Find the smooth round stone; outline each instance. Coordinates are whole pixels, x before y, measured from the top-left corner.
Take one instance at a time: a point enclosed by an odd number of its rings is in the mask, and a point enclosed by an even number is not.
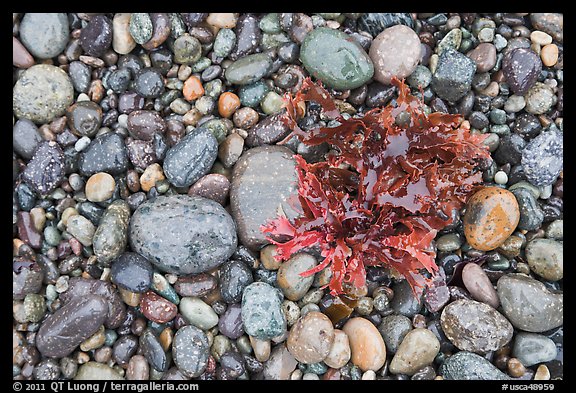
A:
[[[518,332],[515,337],[512,349],[512,356],[518,359],[526,368],[540,363],[544,363],[555,359],[558,351],[556,345],[553,340],[543,335],[532,333]]]
[[[440,349],[440,342],[431,330],[423,328],[416,328],[407,333],[391,361],[389,365],[389,371],[394,374],[399,374],[414,375],[418,370],[431,364],[438,353]]]
[[[112,197],[116,184],[114,178],[109,174],[105,172],[100,172],[91,176],[86,183],[85,189],[86,197],[89,201],[96,202],[102,202]]]
[[[113,26],[112,21],[107,17],[103,15],[97,15],[92,17],[86,26],[81,30],[80,39],[80,44],[87,55],[98,57],[104,54],[104,52],[112,45]]]
[[[436,246],[438,251],[445,252],[453,252],[459,249],[462,245],[462,241],[459,235],[455,233],[452,233],[440,236],[436,241]]]
[[[117,200],[110,204],[100,218],[99,224],[93,236],[93,250],[100,263],[107,264],[119,256],[124,250],[127,244],[128,230],[128,226],[130,218],[130,209],[126,201],[121,200]]]
[[[409,76],[415,69],[418,64],[421,54],[420,40],[415,32],[410,27],[400,24],[388,28],[377,35],[372,42],[369,53],[370,58],[374,65],[374,79],[385,85],[389,85],[393,77],[401,79]]]
[[[349,339],[351,351],[351,360],[353,364],[357,366],[363,371],[371,370],[376,371],[380,369],[384,364],[386,360],[386,347],[384,341],[377,328],[371,322],[364,318],[360,317],[355,317],[348,320],[345,324],[342,329],[347,335]]]
[[[234,253],[237,243],[235,223],[221,205],[211,200],[195,196],[175,195],[173,196],[160,196],[142,203],[134,213],[130,221],[129,240],[133,251],[137,252],[149,260],[159,269],[166,272],[178,274],[192,274],[204,272],[222,264]]]
[[[386,345],[388,352],[395,354],[398,349],[403,339],[412,329],[412,321],[407,317],[403,315],[389,315],[382,318],[382,321],[378,327],[378,329],[382,336]]]
[[[15,37],[13,37],[13,66],[24,69],[30,67],[35,64],[34,58],[19,40]]]
[[[235,133],[227,136],[223,142],[219,144],[218,151],[218,158],[225,168],[232,168],[242,154],[244,145],[244,139],[239,134]]]
[[[150,372],[148,363],[145,357],[141,355],[135,355],[130,358],[130,360],[126,369],[125,379],[128,380],[143,380],[141,381],[149,380]]]
[[[67,107],[72,104],[74,97],[74,88],[70,79],[66,72],[56,66],[45,64],[37,64],[24,71],[14,86],[13,91],[13,110],[16,117],[28,119],[38,124],[47,123],[64,114]]]
[[[157,336],[149,328],[144,330],[139,339],[139,345],[141,353],[145,356],[153,370],[160,372],[166,372],[170,364],[167,355],[162,346]]]
[[[478,73],[482,73],[490,71],[495,66],[497,57],[496,48],[492,43],[485,42],[479,44],[476,48],[466,54],[470,58],[476,63],[477,71]]]
[[[113,27],[112,44],[112,49],[119,54],[128,54],[136,47],[136,43],[134,39],[130,33],[130,27],[131,13],[115,13],[112,23]]]
[[[298,253],[280,265],[277,276],[277,282],[278,286],[282,291],[287,299],[295,301],[300,300],[308,291],[312,285],[314,278],[314,273],[303,278],[301,274],[313,268],[317,265],[317,261],[312,255],[305,253]]]
[[[549,130],[541,133],[527,144],[522,153],[521,164],[527,179],[530,183],[536,186],[546,186],[554,183],[562,170],[563,166],[563,133],[556,130]]]
[[[80,174],[84,176],[90,176],[99,172],[106,172],[112,175],[117,175],[127,170],[129,163],[127,151],[123,138],[118,134],[110,132],[93,139],[90,143],[89,146],[80,153],[78,159],[78,169]]]
[[[119,380],[124,380],[124,378],[113,368],[105,364],[92,361],[90,361],[81,365],[73,379],[76,380],[96,380],[100,381]]]
[[[270,145],[280,141],[286,137],[287,137],[291,130],[289,126],[287,126],[283,120],[285,111],[266,117],[248,130],[248,135],[245,140],[247,146],[251,147],[269,144]]]
[[[287,201],[291,195],[296,195],[297,180],[295,170],[295,164],[292,151],[285,147],[279,146],[261,146],[247,150],[240,158],[234,167],[230,192],[230,200],[232,215],[238,227],[238,235],[241,243],[255,252],[268,243],[265,236],[260,230],[261,226],[277,216],[277,211],[280,206],[289,219],[294,219],[298,214]]]
[[[553,44],[548,44],[550,45],[545,45],[541,50],[540,54],[542,62],[545,66],[550,67],[554,66],[557,62],[559,57],[559,49],[557,45]]]
[[[535,83],[542,69],[542,62],[538,55],[533,50],[525,48],[517,48],[507,52],[502,61],[502,68],[503,74],[512,92],[519,95],[524,95]]]
[[[541,208],[537,202],[536,196],[532,193],[530,189],[522,187],[520,187],[513,190],[512,191],[518,203],[520,214],[520,219],[517,227],[522,230],[537,230],[542,225],[544,218],[544,214]]]
[[[134,91],[144,98],[158,98],[165,90],[164,80],[162,74],[158,69],[152,68],[144,68],[136,73],[134,80]]]
[[[239,85],[249,85],[261,79],[269,72],[272,67],[273,61],[266,53],[259,53],[245,56],[235,61],[229,65],[225,72],[225,77],[229,83]]]
[[[334,329],[331,320],[324,314],[315,311],[311,311],[302,317],[292,326],[287,339],[287,348],[294,358],[301,363],[308,364],[320,362],[327,357],[333,344],[334,338]]]
[[[163,168],[166,176],[170,183],[177,187],[187,187],[193,184],[209,172],[217,157],[218,143],[213,134],[206,127],[199,127],[181,139],[176,145],[169,149],[166,155]]]
[[[152,22],[153,28],[152,35],[149,41],[141,45],[145,50],[153,50],[157,48],[165,42],[169,36],[171,31],[171,24],[169,16],[167,13],[151,13],[150,16]]]
[[[234,13],[210,13],[206,18],[206,23],[212,26],[219,28],[234,28],[238,20],[238,14]]]
[[[446,49],[439,57],[437,66],[433,74],[431,85],[434,90],[439,97],[450,102],[456,102],[467,94],[470,90],[473,77],[476,72],[476,63],[471,59],[463,54],[452,49]]]
[[[507,380],[511,378],[497,368],[485,358],[472,352],[464,351],[460,351],[451,356],[443,362],[439,369],[439,373],[445,380]]]
[[[307,71],[316,78],[321,80],[327,86],[340,90],[353,89],[362,85],[375,75],[375,68],[370,57],[366,53],[359,44],[342,31],[323,27],[318,27],[306,35],[300,49],[300,59]]]
[[[146,192],[150,191],[151,188],[156,186],[157,182],[159,182],[165,179],[165,177],[163,173],[162,168],[157,162],[148,166],[144,171],[140,177],[140,185],[142,190]]]
[[[526,102],[525,111],[532,114],[539,115],[543,114],[549,111],[554,103],[555,95],[551,87],[543,83],[537,82],[526,92],[525,97]]]
[[[236,303],[241,301],[243,292],[246,287],[254,281],[253,279],[251,270],[243,261],[231,260],[222,265],[220,268],[220,292],[222,299],[227,303]]]
[[[351,351],[350,346],[349,339],[346,333],[339,329],[334,329],[334,339],[327,356],[322,361],[329,367],[336,369],[340,368],[347,364],[351,357]]]
[[[179,310],[183,317],[191,324],[201,329],[206,330],[210,329],[218,324],[218,316],[211,307],[199,298],[195,297],[185,297],[181,299],[179,306]]]
[[[275,346],[269,359],[264,363],[263,372],[263,378],[266,380],[289,380],[292,373],[296,369],[298,362],[287,349],[285,343]]]
[[[527,244],[525,251],[526,255],[526,259],[531,270],[548,281],[557,281],[563,279],[563,245],[555,240],[549,239],[535,239]]]
[[[67,227],[66,230],[79,241],[83,245],[87,247],[91,246],[93,241],[93,237],[96,229],[94,225],[90,220],[81,215],[74,215],[68,219]]]
[[[540,333],[555,328],[563,324],[563,293],[551,293],[543,283],[534,279],[521,274],[507,274],[499,279],[497,283],[497,290],[504,314],[508,319],[516,328],[530,332]]]
[[[403,280],[393,285],[394,296],[390,304],[393,310],[397,313],[410,318],[417,314],[422,307],[423,302],[422,297],[423,296],[415,297],[411,287],[407,280]]]
[[[208,174],[202,177],[192,185],[188,192],[189,195],[196,195],[213,200],[224,206],[225,206],[228,198],[230,186],[230,182],[226,176],[220,174],[212,173],[213,174]]]
[[[253,108],[257,106],[270,90],[270,88],[262,81],[258,81],[251,84],[241,86],[238,91],[238,95],[242,106],[247,107]]]
[[[128,116],[127,129],[134,138],[147,141],[152,141],[155,133],[164,133],[166,126],[166,121],[157,113],[159,112],[144,110],[136,110],[131,112]]]
[[[506,239],[510,236],[517,227],[520,217],[519,207],[515,197],[510,191],[493,186],[494,187],[486,187],[477,192],[469,199],[463,221],[466,239],[471,246],[477,250],[488,251],[496,248],[503,244]]]
[[[287,329],[287,324],[285,316],[282,310],[282,304],[283,296],[279,290],[264,282],[254,282],[246,287],[242,297],[241,308],[242,320],[244,325],[244,329],[247,334],[256,338],[264,340],[271,339],[285,333]]]
[[[174,288],[178,295],[185,297],[193,296],[198,297],[206,295],[217,287],[218,283],[217,279],[212,275],[205,273],[201,273],[185,277],[179,277],[175,283]]]
[[[28,160],[32,158],[35,151],[38,146],[43,140],[43,139],[38,130],[38,127],[31,121],[27,119],[20,119],[14,124],[13,131],[13,147],[14,151],[24,158]]]
[[[550,35],[559,42],[563,42],[563,13],[530,13],[530,20],[533,26],[537,29]]]
[[[210,344],[205,333],[197,327],[188,325],[181,328],[175,334],[172,346],[173,360],[180,371],[186,376],[190,378],[195,378],[201,375],[207,367],[208,363]]]
[[[244,332],[241,314],[241,306],[238,302],[237,304],[230,304],[227,308],[225,312],[220,317],[218,323],[218,329],[220,333],[231,339],[237,339],[242,336]]]
[[[202,54],[202,47],[200,41],[196,38],[187,33],[185,33],[176,39],[173,44],[174,60],[175,64],[184,64],[188,65],[192,64],[196,62],[201,58]]]
[[[417,65],[413,72],[409,76],[406,81],[412,88],[419,88],[420,86],[424,89],[428,87],[431,82],[432,78],[432,74],[430,70],[426,67],[422,65]]]
[[[49,59],[57,56],[64,51],[69,39],[69,25],[66,13],[26,13],[22,18],[19,29],[19,38],[22,43],[34,57],[41,59]]]
[[[129,362],[131,357],[136,354],[138,347],[138,339],[135,335],[128,334],[121,337],[114,342],[113,346],[113,350],[112,357],[116,363],[124,367]]]
[[[512,340],[513,328],[509,321],[497,311],[489,305],[472,300],[466,299],[459,299],[447,305],[443,310],[440,318],[442,329],[446,336],[455,346],[461,350],[482,354],[499,349]]]
[[[36,338],[36,347],[43,356],[61,358],[66,356],[73,352],[76,347],[95,333],[105,321],[108,309],[105,299],[100,296],[94,295],[91,295],[76,299],[70,301],[45,319],[37,333]]]
[[[111,266],[111,281],[118,286],[132,292],[142,293],[148,290],[152,282],[152,278],[153,268],[150,262],[137,253],[129,252],[124,253],[113,262]]]
[[[152,37],[153,29],[153,24],[149,14],[147,13],[132,13],[130,17],[129,26],[129,31],[131,35],[136,43],[142,45],[149,41]]]
[[[564,228],[563,219],[558,219],[560,220],[555,220],[549,224],[547,228],[545,233],[547,238],[557,240],[563,240],[563,230]]]
[[[177,306],[173,303],[151,291],[147,291],[141,298],[140,304],[139,304],[142,314],[149,320],[160,324],[165,323],[174,319],[178,311]]]
[[[515,95],[510,95],[506,101],[504,105],[504,110],[508,113],[515,113],[519,112],[524,108],[526,104],[525,99],[523,96]]]
[[[466,288],[469,292],[473,299],[489,305],[495,309],[497,309],[499,305],[498,295],[486,273],[477,263],[467,263],[462,270],[462,280]]]

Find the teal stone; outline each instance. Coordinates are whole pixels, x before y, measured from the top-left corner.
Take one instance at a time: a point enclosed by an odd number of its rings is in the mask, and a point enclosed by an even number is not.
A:
[[[278,13],[268,13],[260,20],[259,24],[259,28],[265,33],[273,34],[278,33],[282,31],[279,19]]]
[[[342,90],[353,89],[361,86],[373,77],[374,71],[374,66],[368,55],[356,41],[341,31],[328,28],[320,27],[307,34],[301,46],[300,59],[307,71],[326,85],[335,89]]]
[[[213,50],[216,55],[224,58],[228,56],[234,47],[236,43],[236,35],[233,29],[224,28],[219,30],[216,36],[214,43]]]
[[[178,295],[175,290],[165,277],[161,273],[155,272],[152,280],[151,289],[159,295],[163,297],[173,303],[177,305],[180,303],[180,299]]]
[[[268,86],[262,81],[258,81],[252,84],[243,86],[239,89],[238,95],[242,106],[245,106],[253,108],[259,105],[262,100],[270,90]]]
[[[287,324],[286,319],[282,310],[282,301],[283,297],[280,291],[276,288],[264,282],[254,282],[246,287],[242,296],[241,309],[241,316],[245,332],[249,335],[257,338],[263,340],[271,339],[284,333],[287,328]]]
[[[202,125],[211,132],[214,136],[219,144],[226,138],[227,134],[227,130],[225,124],[219,119],[211,119]]]
[[[246,56],[230,64],[226,70],[225,75],[228,81],[233,84],[242,85],[247,85],[255,82],[261,79],[269,72],[272,67],[273,61],[266,53],[259,53]]]

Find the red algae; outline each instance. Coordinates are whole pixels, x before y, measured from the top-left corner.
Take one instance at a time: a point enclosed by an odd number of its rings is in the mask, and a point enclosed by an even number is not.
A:
[[[468,197],[483,181],[478,166],[485,160],[490,160],[489,150],[482,144],[485,135],[473,135],[461,116],[442,113],[425,114],[422,102],[410,94],[409,89],[403,82],[395,79],[391,82],[399,89],[395,105],[371,109],[361,117],[345,119],[340,113],[330,95],[323,87],[307,78],[296,95],[285,97],[286,113],[282,120],[293,130],[285,141],[295,136],[306,145],[330,144],[338,154],[329,154],[326,161],[309,164],[297,154],[298,196],[303,213],[292,222],[281,215],[260,228],[270,242],[277,245],[276,258],[282,262],[299,251],[314,246],[319,247],[324,261],[301,275],[311,275],[329,266],[333,273],[329,285],[332,295],[344,294],[343,281],[359,287],[365,284],[365,266],[385,266],[403,275],[417,295],[430,283],[438,269],[431,243],[438,231],[452,223],[452,210],[463,208]],[[339,124],[334,127],[317,127],[305,132],[296,124],[306,101],[314,101],[322,107],[324,118],[336,120]]]

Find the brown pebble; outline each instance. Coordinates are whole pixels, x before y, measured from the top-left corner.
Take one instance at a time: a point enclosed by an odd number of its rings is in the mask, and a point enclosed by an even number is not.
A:
[[[126,178],[126,184],[129,190],[133,193],[140,191],[140,183],[139,176],[138,172],[133,169],[131,169],[127,171]]]
[[[493,250],[503,244],[516,228],[520,217],[518,204],[516,198],[510,191],[495,186],[493,187],[486,187],[478,191],[469,199],[463,221],[465,235],[468,242],[472,247],[478,250],[485,251]]]
[[[188,192],[188,195],[195,195],[214,200],[224,206],[227,201],[230,187],[230,182],[226,176],[219,174],[209,174],[204,176],[191,186]]]
[[[541,364],[537,369],[534,376],[534,380],[550,380],[551,375],[549,370],[547,366],[543,364]]]
[[[86,197],[89,201],[94,202],[102,202],[112,197],[116,184],[114,178],[109,174],[105,172],[100,172],[91,176],[86,183],[85,187],[85,191]]]
[[[227,118],[231,117],[234,113],[240,106],[240,101],[239,97],[235,94],[231,92],[225,92],[220,95],[218,102],[218,110],[221,116]]]
[[[142,297],[140,303],[141,313],[147,318],[152,321],[159,323],[165,323],[171,320],[176,316],[178,309],[176,305],[166,299],[151,291],[147,291]]]
[[[239,134],[235,133],[229,135],[220,144],[218,150],[218,157],[222,163],[225,168],[232,168],[236,162],[242,154],[244,146],[244,139]]]
[[[35,64],[32,56],[20,41],[15,37],[13,37],[13,66],[24,69],[28,68]]]
[[[185,99],[189,101],[193,101],[204,95],[204,88],[199,78],[195,76],[190,76],[184,83],[182,92]]]
[[[169,350],[173,340],[174,334],[173,330],[169,327],[167,327],[160,333],[159,337],[159,341],[164,351],[168,351]]]
[[[557,45],[555,44],[550,44],[543,46],[540,53],[541,59],[544,65],[550,67],[554,66],[557,63],[559,55],[559,50]]]
[[[242,107],[234,112],[234,114],[232,118],[233,122],[236,127],[244,129],[248,129],[252,127],[258,123],[259,117],[258,112],[252,108],[248,107]]]
[[[351,350],[351,362],[356,365],[363,371],[371,370],[376,371],[380,369],[384,364],[386,360],[386,345],[379,331],[371,322],[364,318],[360,317],[355,317],[348,320],[342,329],[348,336]]]
[[[140,177],[140,185],[142,190],[146,192],[150,191],[151,188],[155,186],[157,182],[165,179],[165,177],[162,168],[159,163],[154,163],[146,168]]]
[[[287,339],[287,348],[294,358],[300,362],[305,364],[316,363],[324,360],[329,353],[333,343],[335,334],[331,320],[324,314],[316,311],[311,311],[302,317],[292,326]]]
[[[27,244],[31,247],[35,249],[39,249],[42,244],[42,236],[36,229],[30,213],[23,211],[19,211],[17,214],[17,225],[19,237],[23,242]]]
[[[524,365],[516,358],[509,358],[507,366],[508,374],[513,377],[517,378],[522,376],[526,373],[526,369]]]
[[[149,380],[149,365],[147,359],[142,355],[133,355],[128,364],[126,371],[126,380]]]
[[[132,292],[119,287],[118,288],[119,292],[122,299],[128,306],[135,307],[139,305],[141,298],[141,293]]]

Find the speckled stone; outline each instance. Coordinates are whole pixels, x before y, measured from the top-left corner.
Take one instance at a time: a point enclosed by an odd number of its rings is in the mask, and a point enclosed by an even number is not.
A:
[[[93,250],[100,263],[107,264],[119,256],[124,250],[127,244],[128,228],[130,217],[130,209],[126,201],[121,200],[117,200],[108,206],[101,218],[93,237]]]
[[[306,34],[300,48],[300,59],[308,72],[328,86],[340,90],[357,88],[367,82],[374,74],[374,66],[371,59],[360,45],[344,32],[324,27],[319,27]]]
[[[32,158],[28,163],[22,174],[22,178],[38,195],[45,195],[50,193],[64,181],[65,171],[65,163],[64,154],[59,144],[53,141],[45,141],[40,143],[36,149]]]
[[[255,251],[267,243],[265,236],[260,230],[261,226],[271,219],[277,217],[279,209],[285,212],[289,219],[295,218],[298,213],[288,204],[287,199],[292,195],[296,195],[297,180],[295,170],[295,162],[292,157],[294,153],[286,147],[276,146],[260,146],[249,150],[242,155],[234,167],[230,192],[230,200],[232,215],[237,225],[240,242],[247,247]]]
[[[308,291],[312,285],[314,278],[314,274],[302,277],[301,274],[313,268],[317,265],[317,261],[312,255],[305,253],[298,253],[282,263],[278,269],[277,280],[278,286],[283,292],[285,297],[290,300],[296,301],[301,299]]]
[[[334,329],[331,321],[326,315],[316,311],[311,311],[306,314],[295,323],[290,330],[287,341],[287,350],[301,363],[307,364],[320,362],[328,356],[334,340]]]
[[[213,200],[225,207],[229,195],[230,183],[229,179],[224,175],[215,173],[211,173],[202,177],[191,186],[188,192],[189,195],[196,195]]]
[[[122,380],[124,379],[117,370],[105,364],[92,361],[90,361],[81,365],[73,379],[76,380],[99,381]]]
[[[551,239],[534,239],[527,244],[525,249],[526,259],[531,270],[538,275],[549,281],[557,281],[563,279],[563,244]]]
[[[90,176],[99,172],[106,172],[112,175],[117,175],[127,170],[129,163],[127,150],[123,138],[118,134],[110,132],[93,139],[90,143],[89,146],[80,153],[78,159],[78,169],[80,174],[84,176]]]
[[[104,52],[112,45],[113,26],[112,21],[107,17],[103,15],[97,15],[92,17],[86,26],[82,30],[80,36],[80,43],[85,53],[90,56],[98,57],[104,54]]]
[[[538,55],[533,50],[525,48],[517,48],[507,52],[502,61],[502,70],[511,91],[518,95],[524,95],[535,83],[542,69],[542,62]]]
[[[450,102],[455,102],[465,96],[470,89],[473,77],[476,71],[476,63],[471,59],[467,57],[463,54],[452,49],[446,49],[439,57],[437,66],[433,74],[431,85],[436,93],[439,97]]]
[[[163,297],[151,291],[147,291],[142,296],[139,305],[142,314],[149,320],[160,324],[168,322],[175,318],[178,311],[178,309],[176,305]]]
[[[378,330],[371,322],[364,318],[360,317],[355,317],[348,320],[345,324],[342,329],[348,336],[351,350],[351,360],[353,364],[357,366],[363,371],[371,370],[376,371],[380,369],[384,364],[386,360],[386,346],[383,339]]]
[[[556,180],[563,168],[563,133],[557,130],[550,129],[541,133],[535,138],[530,141],[522,151],[522,155],[521,164],[527,179],[530,183],[536,186],[545,186],[553,184]]]
[[[150,328],[146,328],[140,336],[139,341],[140,352],[145,356],[152,369],[161,372],[166,372],[170,365],[168,357],[161,344],[158,338]]]
[[[408,332],[413,329],[411,320],[407,317],[403,315],[397,315],[393,314],[382,318],[382,321],[378,327],[378,329],[384,340],[388,351],[393,354],[398,350],[400,344]]]
[[[206,127],[199,127],[184,137],[174,146],[167,151],[163,167],[166,176],[170,183],[177,187],[186,187],[191,185],[209,172],[216,159],[218,150],[218,142],[212,133]]]
[[[15,84],[13,90],[13,111],[17,118],[26,118],[38,124],[47,123],[64,114],[67,107],[72,104],[74,97],[74,88],[69,76],[60,68],[52,65],[44,64],[37,64],[24,71]]]
[[[424,328],[416,328],[407,333],[397,350],[389,365],[389,371],[394,374],[400,374],[413,375],[422,368],[431,364],[438,353],[440,349],[440,342],[433,332]]]
[[[263,282],[254,282],[245,288],[242,298],[242,320],[244,325],[244,329],[247,334],[256,338],[264,340],[274,338],[286,332],[287,328],[287,324],[285,316],[282,310],[282,304],[283,296],[279,290]]]
[[[108,311],[108,307],[104,298],[96,295],[90,295],[70,301],[48,317],[42,324],[36,336],[36,346],[43,356],[61,358],[66,356],[73,352],[75,348],[97,331],[104,322]]]
[[[57,56],[64,51],[69,39],[69,23],[66,13],[26,13],[20,22],[19,33],[20,40],[32,55],[40,59],[49,59]]]
[[[243,292],[246,286],[254,282],[251,269],[244,262],[236,260],[231,260],[224,263],[220,268],[220,292],[222,299],[227,303],[236,303],[241,301]]]
[[[74,215],[68,219],[66,230],[79,241],[83,245],[88,247],[93,245],[93,238],[96,228],[93,223],[82,215]]]
[[[369,53],[370,58],[374,65],[374,79],[385,85],[389,85],[393,77],[401,79],[409,76],[415,70],[421,56],[421,45],[420,40],[412,28],[401,24],[389,27],[377,35],[372,42]]]
[[[540,333],[555,328],[563,324],[563,293],[553,293],[549,291],[543,283],[525,275],[517,273],[502,276],[497,283],[497,290],[500,300],[503,313],[516,328],[529,332]]]
[[[200,273],[211,269],[225,262],[235,251],[237,244],[236,230],[234,221],[221,205],[211,200],[202,197],[182,195],[160,196],[153,200],[149,200],[141,204],[132,216],[129,229],[129,239],[132,249],[147,258],[162,271],[179,274]]]
[[[188,325],[181,328],[177,331],[174,337],[172,348],[174,362],[180,371],[186,376],[190,378],[194,378],[200,376],[204,371],[208,364],[208,360],[210,344],[205,333],[197,327]]]
[[[511,378],[497,368],[489,361],[483,357],[474,353],[465,351],[460,351],[446,359],[439,369],[439,373],[445,380],[507,380]]]
[[[118,286],[132,292],[141,293],[149,289],[152,282],[152,277],[153,269],[151,263],[139,254],[131,252],[126,252],[113,261],[111,268],[111,281]]]
[[[518,205],[515,196],[509,191],[495,186],[493,187],[486,187],[475,193],[469,200],[467,204],[466,213],[463,220],[465,236],[469,244],[476,249],[484,251],[492,250],[502,245],[507,238],[512,234],[518,224],[520,217]]]
[[[513,328],[509,321],[497,311],[489,305],[472,300],[466,299],[459,299],[447,305],[443,310],[440,318],[442,329],[446,336],[455,346],[461,350],[482,354],[499,349],[512,340]]]

